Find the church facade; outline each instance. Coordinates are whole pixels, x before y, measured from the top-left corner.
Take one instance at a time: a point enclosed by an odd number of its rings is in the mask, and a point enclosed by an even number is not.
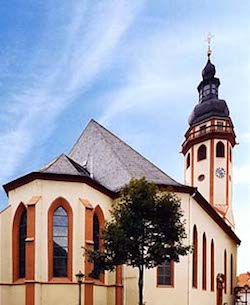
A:
[[[112,203],[119,195],[119,190],[133,178],[144,178],[162,187],[169,187],[181,200],[181,204],[184,214],[187,237],[186,243],[193,246],[193,252],[180,259],[179,263],[166,263],[145,272],[144,298],[147,305],[211,305],[234,304],[233,290],[236,285],[237,251],[240,241],[234,231],[234,223],[232,209],[232,151],[235,144],[235,133],[226,102],[218,98],[219,79],[215,77],[215,66],[211,63],[209,54],[207,63],[202,74],[203,78],[198,87],[199,101],[192,112],[182,148],[184,159],[185,184],[181,184],[170,177],[120,139],[92,119],[68,155],[63,154],[42,168],[5,184],[4,188],[9,198],[9,204],[0,214],[0,305],[79,305],[79,287],[75,275],[81,270],[85,275],[82,285],[81,300],[83,305],[134,305],[138,304],[137,270],[124,266],[117,266],[114,273],[105,272],[97,281],[88,276],[94,266],[84,257],[82,246],[89,248],[98,248],[100,241],[100,233],[105,221],[110,219],[109,211]]]

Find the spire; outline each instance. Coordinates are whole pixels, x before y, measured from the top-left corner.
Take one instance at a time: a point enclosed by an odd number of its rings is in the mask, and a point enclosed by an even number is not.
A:
[[[203,80],[212,80],[214,78],[216,71],[215,67],[211,62],[209,57],[206,65],[202,71],[202,76]]]
[[[208,60],[210,60],[210,57],[212,53],[211,46],[211,41],[214,36],[209,32],[206,40],[208,44],[208,48],[207,52]]]
[[[216,71],[215,67],[211,62],[210,57],[212,53],[211,46],[211,41],[214,36],[210,34],[209,32],[206,40],[208,44],[207,55],[208,58],[207,63],[205,67],[202,71],[202,74],[203,80],[210,80],[214,78]]]
[[[207,62],[202,72],[202,79],[197,89],[199,93],[199,103],[195,107],[191,115],[190,114],[189,122],[190,126],[210,117],[214,116],[225,117],[229,117],[229,110],[225,101],[219,99],[219,90],[220,82],[219,78],[215,77],[216,72],[215,65],[213,65],[210,58],[212,53],[211,48],[211,39],[213,35],[209,34],[207,40],[208,44],[207,55]]]

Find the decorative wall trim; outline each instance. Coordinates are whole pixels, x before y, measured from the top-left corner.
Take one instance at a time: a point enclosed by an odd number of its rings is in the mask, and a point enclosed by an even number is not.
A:
[[[212,238],[211,242],[210,253],[211,257],[210,268],[211,269],[210,272],[210,279],[211,291],[214,291],[215,275],[215,255],[214,242]]]
[[[123,305],[123,287],[122,270],[122,265],[120,265],[116,267],[116,281],[115,298],[115,305]]]
[[[41,196],[33,196],[27,204],[27,206],[32,205],[36,205],[41,198]]]
[[[33,282],[35,278],[35,205],[39,199],[40,198],[36,198],[34,199],[34,196],[27,206],[27,237],[25,241],[26,243],[26,280],[25,285],[26,305],[34,305],[35,303],[35,289],[34,282]]]
[[[86,199],[79,198],[80,202],[83,204],[86,209],[94,210],[93,209],[93,207],[91,203]]]
[[[194,146],[192,146],[191,151],[191,185],[193,188],[194,184]]]
[[[214,205],[214,139],[211,139],[210,146],[210,185],[209,183],[210,187],[210,204]]]
[[[85,208],[85,245],[86,249],[92,250],[94,245],[93,238],[93,217],[94,213],[93,211],[93,207],[89,202],[89,201],[82,199],[79,200],[84,204]],[[93,280],[89,277],[89,273],[93,270],[93,263],[89,262],[88,263],[88,258],[89,257],[85,256],[85,269],[84,267],[85,272],[85,276],[84,295],[84,305],[93,305],[93,284],[94,284]]]
[[[4,189],[8,196],[8,192],[21,186],[38,179],[41,180],[57,181],[72,182],[76,182],[85,183],[90,186],[108,196],[112,198],[116,198],[117,197],[117,193],[113,192],[114,191],[109,190],[91,178],[86,176],[82,176],[65,174],[45,173],[41,172],[32,172],[28,174],[20,177],[4,185],[3,186]]]
[[[230,155],[229,157],[230,151],[229,141],[228,143],[227,141],[226,150],[227,148],[226,153],[226,205],[229,205],[229,163]]]

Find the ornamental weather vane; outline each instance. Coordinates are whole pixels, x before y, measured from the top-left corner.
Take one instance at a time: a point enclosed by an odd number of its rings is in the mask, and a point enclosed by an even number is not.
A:
[[[212,55],[211,45],[211,41],[213,37],[214,39],[214,35],[213,35],[209,32],[207,36],[206,41],[208,44],[207,55],[209,59],[210,57],[211,53]]]

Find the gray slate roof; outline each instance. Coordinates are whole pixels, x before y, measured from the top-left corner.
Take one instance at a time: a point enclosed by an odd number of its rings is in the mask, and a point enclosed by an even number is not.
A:
[[[86,168],[89,173],[93,173],[93,179],[97,181],[102,185],[108,189],[115,192],[121,189],[125,184],[129,182],[131,178],[139,178],[144,177],[149,181],[159,184],[174,186],[184,186],[174,180],[149,161],[120,139],[95,121],[91,120],[76,143],[73,147],[69,154],[70,159],[82,167]],[[67,167],[67,171],[75,171],[69,163],[70,162],[63,161]],[[55,164],[54,169],[58,168],[61,172],[61,166]]]
[[[61,154],[61,155],[53,160],[38,171],[39,172],[45,173],[64,174],[73,175],[88,176],[89,178],[89,174],[87,170],[70,158],[64,154]]]

